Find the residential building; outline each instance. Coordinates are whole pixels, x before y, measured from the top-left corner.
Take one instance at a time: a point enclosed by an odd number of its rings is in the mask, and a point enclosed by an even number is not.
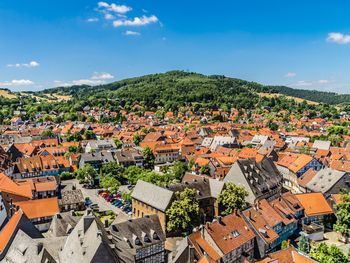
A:
[[[15,207],[19,207],[31,221],[39,231],[43,232],[48,230],[50,226],[52,219],[55,215],[59,213],[58,200],[56,196],[52,198],[38,199],[25,201],[15,202],[14,205]]]
[[[85,164],[89,164],[95,169],[98,171],[99,171],[103,164],[106,163],[113,161],[115,161],[115,160],[112,153],[107,151],[100,151],[102,152],[90,153],[82,153],[79,158],[79,168],[82,167],[84,167]]]
[[[235,162],[232,166],[230,170],[224,179],[224,182],[231,182],[237,185],[242,186],[248,191],[249,195],[246,200],[252,205],[256,200],[265,199],[271,199],[275,198],[280,195],[282,188],[282,176],[271,159],[265,157],[261,162],[257,162],[253,159],[249,159],[239,160]]]
[[[122,262],[129,263],[162,263],[167,262],[167,253],[165,247],[166,238],[157,215],[147,215],[142,218],[132,219],[117,224],[113,224],[110,228],[110,233],[113,238],[113,242],[118,249],[117,256]]]
[[[85,149],[85,153],[97,153],[103,151],[115,151],[117,148],[114,141],[111,139],[107,139],[103,140],[96,140],[90,141],[86,144]]]
[[[63,189],[61,193],[61,197],[59,200],[59,204],[60,210],[61,212],[73,210],[76,211],[76,210],[80,211],[84,209],[85,208],[84,204],[85,200],[82,193],[81,189],[67,190]]]
[[[125,167],[134,166],[142,167],[143,165],[143,156],[140,152],[135,149],[131,148],[127,148],[129,149],[123,149],[115,151],[114,156],[115,159],[117,163]]]
[[[189,236],[189,241],[195,250],[195,257],[199,259],[206,255],[209,259],[209,262],[226,263],[242,262],[246,259],[253,259],[254,253],[255,235],[243,218],[238,212],[224,217],[219,217],[214,223],[207,223],[200,229]]]

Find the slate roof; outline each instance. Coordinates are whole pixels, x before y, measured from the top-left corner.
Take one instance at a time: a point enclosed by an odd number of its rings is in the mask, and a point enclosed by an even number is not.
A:
[[[62,250],[59,254],[59,263],[69,263],[102,262],[107,263],[118,262],[116,259],[116,255],[112,247],[111,248],[112,242],[108,238],[106,233],[103,227],[97,220],[93,215],[84,215],[80,220],[69,236],[67,238]]]
[[[257,163],[254,159],[249,159],[239,160],[235,162],[228,173],[224,179],[224,182],[231,182],[237,185],[242,186],[246,188],[249,194],[247,201],[250,203],[254,203],[255,199],[256,199],[264,195],[268,195],[269,192],[277,188],[281,188],[282,184],[282,176],[274,164],[269,158],[264,158],[261,162]]]
[[[110,232],[113,237],[113,242],[118,249],[117,253],[117,257],[123,262],[135,262],[136,250],[160,243],[163,243],[167,240],[161,226],[159,219],[157,215],[147,215],[142,218],[132,219],[116,224],[112,225],[110,228]]]
[[[80,157],[80,159],[83,159],[85,163],[86,162],[91,162],[98,161],[109,162],[114,161],[114,158],[111,152],[103,151],[102,152],[92,153],[82,153]]]
[[[61,194],[61,198],[60,203],[62,206],[67,205],[80,203],[84,202],[84,198],[81,189],[76,189],[74,190],[63,190]]]
[[[141,180],[138,180],[138,181],[132,193],[132,198],[137,199],[137,200],[147,204],[163,212],[167,209],[174,195],[172,191],[152,184]]]
[[[331,146],[331,142],[329,141],[315,140],[312,146],[312,148],[320,149],[325,150],[329,150],[330,146]]]
[[[53,263],[57,262],[54,259],[41,242],[39,242],[35,239],[33,239],[20,229],[16,234],[14,239],[11,244],[5,256],[1,261],[2,262],[10,263],[14,262],[19,263],[29,263],[46,262]]]
[[[325,193],[333,187],[346,173],[341,171],[334,170],[330,168],[324,168],[316,173],[316,175],[306,184],[307,188],[313,191],[314,192],[320,192]]]

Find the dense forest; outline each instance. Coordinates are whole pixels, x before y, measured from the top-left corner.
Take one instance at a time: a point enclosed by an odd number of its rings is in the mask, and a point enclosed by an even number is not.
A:
[[[171,71],[166,73],[149,75],[127,79],[104,85],[92,87],[84,85],[80,86],[62,87],[44,90],[42,94],[54,93],[67,94],[75,96],[88,96],[95,92],[102,93],[108,92],[110,94],[121,99],[143,101],[146,105],[153,106],[159,105],[159,103],[164,105],[164,101],[169,101],[170,97],[175,103],[182,102],[207,102],[211,101],[222,102],[238,102],[242,98],[233,98],[236,94],[249,95],[252,93],[261,92],[277,93],[312,101],[334,105],[345,103],[350,103],[350,94],[341,94],[312,90],[295,89],[284,86],[266,86],[253,82],[217,75],[207,76],[200,74],[181,71]]]

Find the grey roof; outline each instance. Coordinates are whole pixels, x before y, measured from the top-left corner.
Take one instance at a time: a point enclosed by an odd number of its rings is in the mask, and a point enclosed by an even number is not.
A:
[[[44,247],[42,243],[37,241],[38,240],[33,239],[20,229],[17,233],[6,254],[0,262],[13,263],[13,262],[20,263],[27,263],[48,262],[52,263],[56,262],[52,256],[48,252]]]
[[[110,229],[111,234],[113,237],[113,242],[119,249],[117,253],[119,259],[123,262],[135,262],[134,258],[136,254],[136,250],[150,246],[156,244],[162,243],[166,241],[166,238],[161,225],[159,219],[157,215],[147,215],[143,218],[131,219],[111,226]]]
[[[65,212],[56,215],[53,217],[49,230],[45,233],[45,237],[56,237],[67,236],[72,230],[76,225],[81,217],[79,216],[73,216],[71,212]]]
[[[82,153],[80,159],[83,159],[85,163],[86,162],[92,162],[96,161],[109,162],[114,161],[114,158],[111,152],[103,151],[102,152],[92,153]]]
[[[175,245],[177,245],[176,249],[172,251],[172,255],[173,257],[171,260],[172,263],[185,263],[190,262],[190,257],[189,246],[188,237],[187,237],[185,238],[184,238]]]
[[[236,144],[236,139],[235,137],[225,136],[215,136],[210,146],[210,149],[213,153],[219,146],[228,145],[232,145]]]
[[[105,140],[93,140],[88,142],[89,146],[94,149],[99,150],[111,149],[116,148],[116,146],[115,142],[111,139],[107,139]]]
[[[132,198],[136,199],[153,207],[161,211],[165,212],[165,211],[169,205],[174,194],[173,192],[169,190],[152,184],[141,180],[138,180],[138,181],[132,193]]]
[[[274,164],[273,161],[266,157],[262,162],[258,163],[253,159],[249,159],[239,160],[233,164],[230,170],[226,176],[223,181],[226,182],[231,182],[237,185],[243,186],[247,190],[249,194],[247,201],[250,203],[254,203],[255,200],[261,197],[268,197],[270,191],[277,188],[277,189],[281,190],[282,184],[282,176]]]
[[[200,178],[202,179],[195,179],[191,181],[186,181],[182,183],[173,184],[167,187],[167,188],[175,193],[184,191],[186,188],[195,189],[197,192],[196,197],[199,201],[201,199],[210,198],[211,194],[209,180],[204,178]]]
[[[335,185],[346,173],[341,171],[336,170],[329,168],[324,168],[316,173],[316,175],[312,178],[310,182],[307,183],[306,187],[311,190],[315,192],[320,192],[325,193]]]
[[[68,236],[62,236],[60,237],[44,237],[46,238],[35,239],[36,242],[42,243],[47,252],[49,253],[56,262],[59,262],[59,253],[63,247],[66,241],[67,237]]]
[[[74,190],[63,190],[61,193],[60,205],[67,205],[80,203],[84,202],[84,198],[81,189],[76,189]]]
[[[59,254],[59,258],[61,263],[69,263],[74,262],[74,263],[97,262],[105,262],[103,263],[117,262],[116,257],[113,253],[111,246],[112,243],[106,240],[106,234],[103,228],[97,222],[93,215],[84,215],[80,220],[69,236],[67,238],[62,250]]]
[[[313,144],[312,148],[314,148],[324,150],[329,150],[330,146],[331,146],[331,142],[329,141],[315,140],[315,142]]]
[[[212,143],[214,139],[215,138],[209,137],[205,137],[207,138],[204,138],[201,145],[205,147],[209,147]]]
[[[251,143],[254,144],[261,144],[261,145],[265,144],[266,141],[270,139],[269,138],[267,135],[261,135],[257,134],[252,138]]]
[[[139,152],[138,151],[133,149],[128,149],[130,150],[118,150],[116,151],[114,156],[117,161],[121,163],[126,162],[132,162],[136,160],[134,159],[143,159],[143,155]]]
[[[211,196],[217,199],[222,190],[224,186],[224,183],[225,182],[221,181],[214,179],[209,179],[210,190],[211,192]]]

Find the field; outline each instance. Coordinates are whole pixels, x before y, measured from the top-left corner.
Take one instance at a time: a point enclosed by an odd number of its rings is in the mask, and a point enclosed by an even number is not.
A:
[[[54,94],[56,93],[50,94],[45,94],[44,96],[36,95],[30,93],[22,92],[23,93],[19,93],[23,96],[30,96],[37,99],[37,101],[55,102],[67,101],[71,99],[71,96],[66,95]]]
[[[0,89],[0,96],[4,96],[2,97],[9,99],[13,99],[17,97],[17,94],[12,92],[8,90],[2,89]]]
[[[264,97],[270,98],[275,97],[280,97],[282,96],[288,98],[286,99],[291,99],[296,101],[296,102],[300,103],[304,101],[304,99],[299,98],[285,95],[276,93],[259,93],[259,96]],[[305,100],[308,104],[313,105],[317,105],[320,103],[312,101],[308,100]]]

